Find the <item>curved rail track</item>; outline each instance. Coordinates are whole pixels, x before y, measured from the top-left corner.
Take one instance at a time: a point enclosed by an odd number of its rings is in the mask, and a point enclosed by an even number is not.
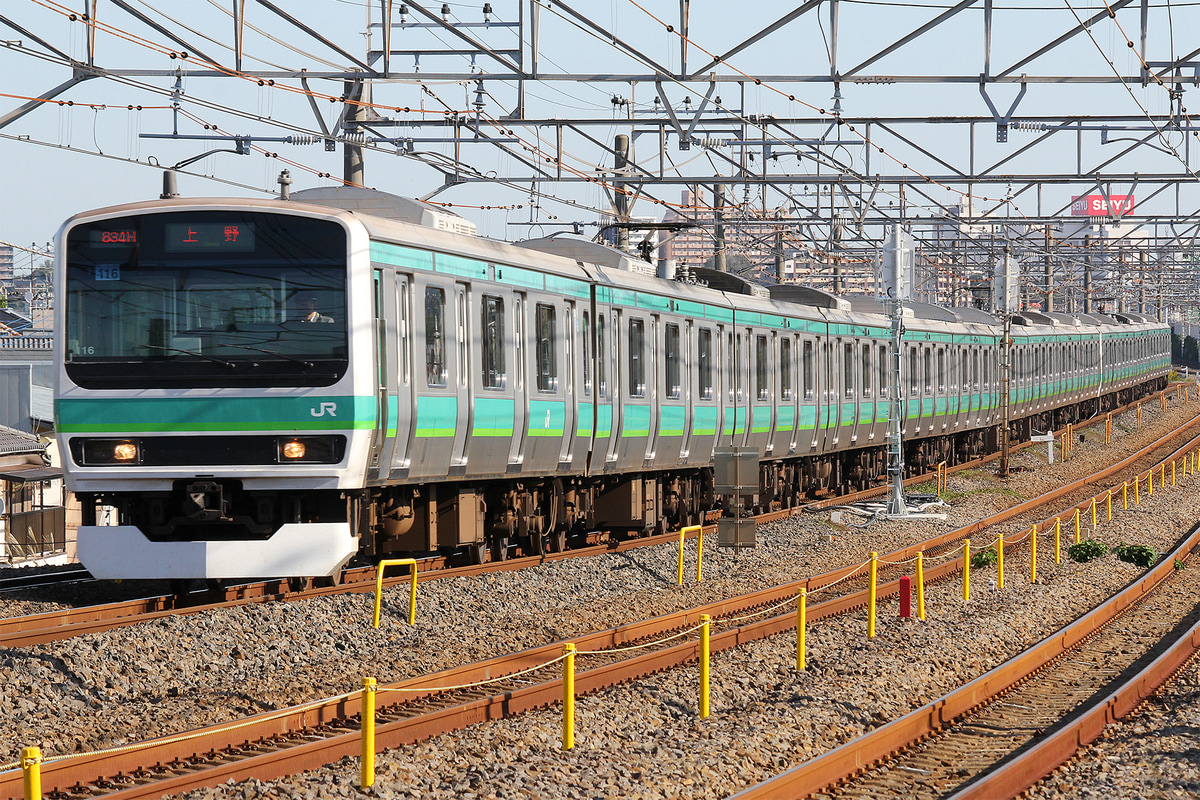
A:
[[[313,768],[360,752],[358,692],[107,752],[47,761],[43,769],[43,785],[54,790],[58,798],[88,797],[103,793],[117,798],[154,797],[235,779],[277,777]],[[712,633],[711,652],[795,629],[794,601],[799,588],[813,592],[838,582],[839,596],[809,606],[810,621],[866,605],[867,589],[855,589],[849,579],[862,567],[845,567],[813,578],[572,639],[575,648],[592,656],[588,669],[575,675],[577,693],[591,692],[699,659],[699,644],[694,638],[682,638],[695,629],[703,613],[717,621],[765,611],[763,618]],[[561,702],[562,681],[554,667],[561,659],[564,643],[559,642],[378,688],[381,700],[375,737],[377,748],[394,747],[481,722]],[[1074,483],[975,523],[885,556],[886,560],[901,560],[936,547],[952,548],[966,535],[1015,518],[1080,489]],[[1135,466],[1165,445],[1161,440],[1105,471],[1105,475]],[[956,574],[962,559],[950,559],[925,571],[930,583]],[[0,796],[20,796],[20,772],[0,773]],[[887,581],[877,588],[880,598],[897,592],[900,580]],[[644,643],[648,645],[631,656],[624,648]],[[1195,439],[1180,449],[1188,452],[1196,446]],[[517,568],[517,561],[492,566]],[[1079,484],[1095,484],[1094,475]]]

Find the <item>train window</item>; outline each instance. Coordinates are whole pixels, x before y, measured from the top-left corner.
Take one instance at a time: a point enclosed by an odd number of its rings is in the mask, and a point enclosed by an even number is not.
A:
[[[792,400],[794,396],[792,380],[793,369],[792,360],[792,339],[783,337],[780,341],[780,391],[782,400]]]
[[[933,386],[933,378],[932,373],[933,365],[932,350],[926,349],[923,354],[923,366],[924,388],[926,393],[932,392]]]
[[[706,400],[712,400],[714,391],[713,368],[713,341],[712,330],[708,328],[700,328],[698,339],[699,383],[698,389],[700,398]]]
[[[804,397],[809,400],[814,397],[815,392],[814,369],[813,342],[806,340],[803,344],[803,365]]]
[[[538,390],[544,392],[554,392],[558,389],[556,347],[556,309],[552,306],[538,303],[535,308],[536,324],[536,348],[537,382]]]
[[[937,392],[944,393],[946,389],[946,354],[944,348],[939,348],[937,352],[937,369],[936,378]]]
[[[872,397],[871,375],[871,346],[864,343],[861,347],[861,390],[863,398],[868,398]]]
[[[410,361],[408,324],[409,326],[409,290],[407,282],[400,282],[399,287],[398,310],[398,337],[400,341],[399,355],[400,359],[400,379],[403,384],[410,384]]]
[[[447,382],[444,321],[445,303],[444,289],[427,287],[425,293],[425,327],[427,374],[427,384],[431,387],[445,387]]]
[[[666,386],[669,399],[680,399],[682,391],[681,382],[680,347],[680,329],[678,324],[666,324],[665,333]]]
[[[855,373],[853,360],[854,352],[854,348],[852,343],[845,343],[843,346],[843,366],[842,370],[843,394],[844,398],[853,398],[855,394],[853,379]]]
[[[513,337],[515,353],[514,368],[515,385],[514,389],[518,392],[524,391],[525,383],[525,371],[524,344],[526,340],[526,332],[524,327],[525,319],[524,311],[525,307],[523,295],[518,294],[513,297]]]
[[[645,330],[644,321],[640,319],[630,319],[629,324],[629,396],[640,398],[645,396],[645,381],[644,348]]]
[[[755,383],[757,400],[769,400],[768,349],[768,338],[764,335],[758,335],[755,339]]]
[[[960,354],[959,375],[960,387],[963,393],[970,392],[970,350],[964,349]]]
[[[582,314],[581,328],[583,387],[585,396],[590,396],[592,392],[592,386],[590,324],[590,312],[585,310]]]
[[[483,388],[500,389],[505,388],[506,380],[504,342],[504,306],[502,297],[482,296],[481,322],[482,354],[481,352]]]
[[[883,398],[888,397],[888,393],[890,381],[889,371],[890,367],[888,346],[881,345],[878,349],[878,397]]]
[[[607,371],[605,325],[605,315],[597,315],[596,344],[596,373],[599,397],[607,398]]]
[[[909,373],[911,394],[915,395],[919,394],[920,388],[920,378],[918,366],[918,355],[916,346],[909,347]]]
[[[730,400],[742,400],[746,389],[743,385],[743,373],[742,368],[743,352],[743,334],[729,335],[730,346],[733,351],[732,368],[732,379],[730,383]]]

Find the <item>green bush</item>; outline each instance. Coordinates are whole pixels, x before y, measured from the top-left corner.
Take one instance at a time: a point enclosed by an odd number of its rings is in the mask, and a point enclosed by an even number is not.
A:
[[[1068,547],[1068,555],[1076,562],[1085,562],[1108,555],[1108,547],[1102,542],[1092,539],[1088,539],[1076,544],[1074,544]]]
[[[1158,555],[1154,550],[1144,545],[1128,545],[1122,542],[1113,549],[1120,560],[1131,563],[1147,569],[1157,561]]]
[[[996,564],[998,560],[998,554],[994,548],[989,547],[978,551],[972,554],[971,561],[972,567],[979,568],[991,565]]]
[[[1187,563],[1180,559],[1176,558],[1173,565],[1175,570],[1179,570],[1187,568]]]

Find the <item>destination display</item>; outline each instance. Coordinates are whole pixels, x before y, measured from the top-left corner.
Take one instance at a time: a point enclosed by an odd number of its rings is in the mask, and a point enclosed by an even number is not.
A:
[[[176,253],[201,251],[208,252],[252,252],[255,248],[255,225],[240,221],[236,223],[167,223],[164,227],[164,251]]]

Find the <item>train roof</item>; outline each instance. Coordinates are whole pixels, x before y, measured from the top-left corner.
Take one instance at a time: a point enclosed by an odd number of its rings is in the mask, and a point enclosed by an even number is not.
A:
[[[474,236],[477,232],[476,224],[442,207],[418,200],[371,189],[344,187],[317,187],[291,192],[290,201],[341,209],[382,218],[396,220],[461,234]]]

